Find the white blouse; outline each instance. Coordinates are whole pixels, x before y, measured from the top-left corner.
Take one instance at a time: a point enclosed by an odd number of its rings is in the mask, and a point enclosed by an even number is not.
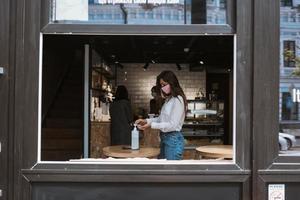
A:
[[[150,124],[152,129],[158,129],[162,131],[162,132],[181,131],[183,123],[184,123],[185,115],[185,110],[184,101],[181,95],[177,97],[172,97],[166,101],[162,107],[159,117],[146,119],[148,124]]]

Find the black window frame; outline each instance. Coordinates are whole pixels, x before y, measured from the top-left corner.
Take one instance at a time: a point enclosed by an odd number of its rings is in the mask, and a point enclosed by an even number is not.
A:
[[[294,171],[300,168],[300,157],[286,156],[279,154],[278,136],[279,132],[279,99],[280,77],[280,1],[271,4],[270,1],[264,1],[256,0],[254,19],[255,26],[254,31],[254,54],[254,77],[253,102],[253,136],[255,139],[253,146],[253,152],[255,163],[254,167],[258,170],[259,182],[265,183],[277,181],[276,177],[271,179],[271,175],[276,175],[281,181],[288,180],[288,182],[294,182],[300,176],[295,174]],[[267,36],[263,34],[265,31],[272,34]],[[271,21],[274,23],[266,23]],[[284,176],[290,179],[283,178]]]

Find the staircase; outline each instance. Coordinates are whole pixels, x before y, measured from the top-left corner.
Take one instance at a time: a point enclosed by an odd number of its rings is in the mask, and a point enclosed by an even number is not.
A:
[[[59,90],[43,122],[42,133],[42,161],[63,161],[81,158],[83,154],[83,93],[83,66],[74,67],[72,66],[65,77]]]

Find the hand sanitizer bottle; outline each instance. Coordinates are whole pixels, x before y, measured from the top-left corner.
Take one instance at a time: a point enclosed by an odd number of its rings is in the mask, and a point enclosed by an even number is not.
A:
[[[131,133],[131,149],[134,150],[138,150],[139,148],[139,131],[137,129],[136,125],[134,125],[134,128]]]

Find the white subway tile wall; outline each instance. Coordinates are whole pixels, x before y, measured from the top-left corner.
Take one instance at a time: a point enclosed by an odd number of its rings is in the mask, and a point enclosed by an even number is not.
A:
[[[149,103],[151,98],[151,89],[156,83],[156,78],[161,72],[165,70],[169,70],[173,71],[176,75],[188,99],[194,99],[196,96],[200,88],[205,95],[206,89],[206,75],[205,71],[201,72],[190,72],[188,65],[181,65],[183,70],[177,70],[176,64],[150,64],[146,71],[143,70],[144,63],[135,63],[133,64],[124,64],[124,69],[118,69],[117,76],[117,85],[124,85],[127,87],[132,106],[134,111],[138,108],[145,108],[148,113],[149,111]]]

